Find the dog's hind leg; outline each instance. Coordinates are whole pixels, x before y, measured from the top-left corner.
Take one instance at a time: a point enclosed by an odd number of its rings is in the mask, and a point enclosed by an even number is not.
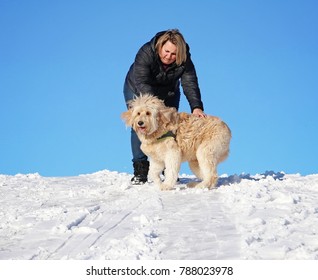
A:
[[[190,161],[189,162],[189,166],[190,168],[194,174],[198,179],[202,179],[202,176],[200,170],[199,164],[197,160],[192,160]]]
[[[217,171],[215,166],[213,167],[211,166],[210,168],[203,170],[202,169],[203,177],[203,181],[196,185],[195,187],[198,188],[206,188],[211,189],[215,187],[217,183],[218,179]]]
[[[200,169],[200,173],[202,180],[202,182],[201,182],[194,187],[198,188],[207,188],[211,189],[211,188],[215,187],[218,179],[217,170],[217,162],[215,162],[215,157],[211,150],[209,150],[204,146],[199,148],[197,151],[197,157],[199,164]]]
[[[189,166],[194,175],[199,179],[202,180],[203,177],[201,173],[199,164],[197,160],[193,160],[189,161]],[[187,183],[187,187],[192,188],[196,187],[199,183],[200,182],[193,181],[195,182],[191,182]]]

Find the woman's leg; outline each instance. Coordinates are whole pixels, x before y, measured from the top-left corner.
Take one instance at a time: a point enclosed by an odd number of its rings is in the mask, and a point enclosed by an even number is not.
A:
[[[131,130],[131,148],[133,157],[132,161],[135,162],[147,160],[147,156],[141,151],[140,147],[141,143],[136,133],[132,128]],[[124,91],[124,96],[127,108],[128,108],[128,102],[134,99],[135,94],[129,87],[125,82],[123,93]]]
[[[132,128],[131,130],[131,146],[133,158],[132,161],[134,162],[143,161],[147,160],[147,156],[143,153],[141,149],[140,150],[141,143],[136,133]]]
[[[133,159],[132,158],[134,170],[134,176],[131,180],[133,184],[143,184],[148,181],[147,180],[148,173],[149,169],[149,164],[147,156],[143,153],[140,147],[141,143],[136,133],[132,128],[131,130],[131,147]],[[124,85],[124,96],[127,108],[128,108],[128,102],[134,98],[135,93],[128,87],[126,83]]]

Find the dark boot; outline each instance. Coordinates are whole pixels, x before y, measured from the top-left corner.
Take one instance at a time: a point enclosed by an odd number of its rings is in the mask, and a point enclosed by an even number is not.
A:
[[[147,178],[149,169],[149,162],[147,161],[138,161],[140,162],[135,162],[133,163],[134,171],[134,176],[131,180],[131,183],[134,185],[141,185],[147,182]]]

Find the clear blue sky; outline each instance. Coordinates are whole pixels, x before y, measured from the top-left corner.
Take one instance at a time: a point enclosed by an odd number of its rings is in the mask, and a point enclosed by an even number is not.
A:
[[[130,131],[125,126],[119,115],[125,110],[122,88],[126,73],[141,45],[152,38],[156,32],[171,28],[179,28],[190,46],[192,57],[196,67],[206,113],[219,116],[229,124],[233,134],[230,158],[219,166],[219,174],[261,173],[268,170],[307,174],[318,173],[318,107],[318,0],[214,0],[134,1],[112,0],[108,1],[28,0],[0,0],[0,174],[32,173],[37,172],[44,176],[68,176],[99,171],[103,169],[131,173]],[[189,112],[189,106],[183,95],[180,110]],[[189,173],[186,163],[181,172]]]

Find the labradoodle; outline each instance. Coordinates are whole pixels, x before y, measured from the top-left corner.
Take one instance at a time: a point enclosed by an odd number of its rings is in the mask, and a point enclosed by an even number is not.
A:
[[[229,147],[231,136],[231,132],[229,128],[223,121],[216,117],[210,116],[203,118],[197,117],[191,114],[183,113],[178,113],[175,108],[170,108],[165,106],[163,101],[149,94],[145,94],[137,97],[129,103],[129,109],[121,115],[126,124],[135,130],[141,142],[141,149],[150,159],[150,165],[149,176],[161,190],[169,190],[173,188],[176,183],[181,163],[188,160],[189,165],[195,176],[202,180],[201,182],[190,182],[187,187],[206,188],[211,188],[215,187],[218,179],[217,170],[217,165],[226,159],[229,153]],[[163,170],[165,170],[165,179],[162,183],[160,176]]]

